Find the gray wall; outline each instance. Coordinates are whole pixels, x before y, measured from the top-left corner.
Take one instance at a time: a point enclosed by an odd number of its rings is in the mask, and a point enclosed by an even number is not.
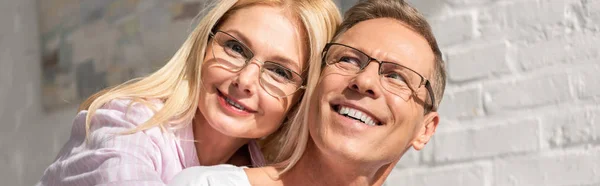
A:
[[[70,124],[75,110],[71,107],[66,107],[56,112],[49,114],[43,111],[41,103],[41,80],[38,23],[35,0],[1,0],[0,5],[0,42],[0,165],[0,175],[1,185],[33,185],[40,177],[44,169],[54,158],[59,148],[64,144],[70,132]]]
[[[72,78],[52,85],[72,87],[80,78],[74,78],[76,66],[81,60],[93,59],[101,63],[113,63],[117,60],[133,59],[127,62],[137,62],[134,70],[143,70],[128,75],[140,75],[150,67],[138,63],[163,63],[172,54],[182,42],[190,28],[191,18],[181,6],[194,1],[153,1],[147,0],[141,1],[132,9],[121,9],[125,5],[117,6],[117,11],[96,15],[93,11],[107,11],[111,2],[137,2],[135,1],[99,0],[59,0],[70,7],[58,7],[49,0],[0,0],[0,55],[0,181],[0,185],[33,185],[40,179],[43,172],[53,160],[70,135],[72,120],[76,113],[77,105],[80,101],[69,92],[50,96],[43,97],[48,88],[47,72],[42,71],[42,55],[57,45],[44,45],[43,38],[54,38],[58,35],[62,43],[57,48],[68,46],[67,60],[59,59],[58,63],[72,65],[71,71],[59,71],[65,77]],[[74,24],[67,28],[56,20],[61,21],[65,19]],[[107,79],[122,74],[108,74]],[[58,19],[43,16],[63,16]],[[146,28],[146,32],[138,32],[142,27]],[[78,12],[79,8],[91,10]],[[93,89],[100,86],[87,85]],[[51,73],[49,77],[57,77]],[[78,1],[82,4],[72,4]],[[94,55],[100,53],[104,55]]]

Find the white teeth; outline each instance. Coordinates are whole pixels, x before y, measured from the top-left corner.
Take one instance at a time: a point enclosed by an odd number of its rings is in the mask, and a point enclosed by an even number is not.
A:
[[[353,109],[349,108],[348,116],[349,115],[350,116],[354,116],[355,115],[357,111]]]
[[[341,108],[337,110],[339,114],[359,120],[364,123],[368,125],[373,126],[377,123],[373,122],[376,120],[372,118],[365,113],[361,111],[352,108],[341,106],[340,105]]]
[[[356,111],[354,115],[354,117],[362,121],[365,121],[361,118],[363,118],[363,115],[367,115],[362,113],[363,112]]]
[[[340,113],[343,114],[348,114],[349,110],[348,108],[344,107],[343,106],[341,110],[340,108]]]
[[[366,123],[366,124],[374,126],[376,123],[370,118],[369,117],[365,123]]]
[[[240,110],[244,110],[246,109],[242,106],[238,104],[232,100],[226,97],[225,98],[226,102],[231,105]]]

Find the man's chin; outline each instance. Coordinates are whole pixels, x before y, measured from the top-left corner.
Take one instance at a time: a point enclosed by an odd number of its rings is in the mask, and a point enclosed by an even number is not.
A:
[[[367,162],[371,159],[373,159],[374,154],[371,153],[374,151],[364,145],[359,145],[351,140],[338,140],[332,141],[327,145],[323,148],[329,151],[328,155],[330,155],[336,159],[343,160],[350,162],[361,163],[361,164]]]

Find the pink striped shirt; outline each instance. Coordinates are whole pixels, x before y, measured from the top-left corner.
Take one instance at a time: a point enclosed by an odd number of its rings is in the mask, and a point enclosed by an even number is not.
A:
[[[55,160],[46,170],[38,185],[160,185],[164,185],[186,167],[200,166],[193,140],[193,132],[191,122],[186,127],[168,132],[163,132],[157,127],[129,135],[121,135],[117,133],[132,129],[151,118],[155,112],[142,104],[136,102],[127,111],[130,101],[116,100],[108,103],[96,111],[92,121],[88,142],[85,142],[85,118],[88,111],[81,111],[74,119],[70,138],[61,150]],[[254,165],[259,166],[264,165],[264,160],[256,143],[252,141],[249,145],[251,157]],[[161,101],[153,101],[159,110],[163,105]]]

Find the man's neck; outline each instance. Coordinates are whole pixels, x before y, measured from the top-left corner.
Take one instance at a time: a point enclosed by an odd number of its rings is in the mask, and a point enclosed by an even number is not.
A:
[[[283,175],[282,180],[285,186],[292,185],[358,185],[362,186],[367,185],[380,185],[384,182],[380,182],[388,175],[384,175],[388,166],[370,166],[359,163],[337,159],[322,153],[316,146],[312,140],[310,140],[307,146],[305,153],[295,166],[287,173]]]
[[[198,112],[193,120],[193,128],[194,138],[196,141],[195,145],[196,151],[200,165],[207,166],[220,164],[227,163],[230,158],[235,154],[238,149],[248,142],[248,139],[239,138],[227,136],[216,130],[205,120],[203,115]]]

